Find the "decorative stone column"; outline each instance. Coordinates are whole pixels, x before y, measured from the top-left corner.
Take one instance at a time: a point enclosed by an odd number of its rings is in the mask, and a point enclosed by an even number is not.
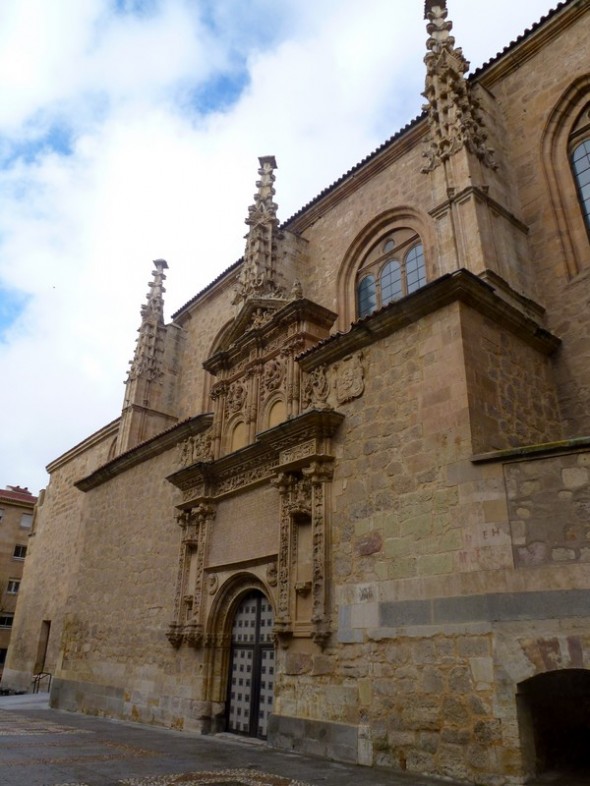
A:
[[[184,642],[194,647],[200,647],[203,641],[204,624],[203,619],[204,565],[210,526],[215,516],[215,507],[207,504],[200,504],[179,514],[177,520],[183,531],[182,535],[175,602],[174,619],[169,628],[167,636],[173,646],[178,647]]]

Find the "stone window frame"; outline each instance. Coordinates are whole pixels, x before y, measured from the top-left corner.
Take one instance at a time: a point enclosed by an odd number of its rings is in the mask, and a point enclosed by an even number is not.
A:
[[[397,229],[380,238],[363,259],[357,272],[356,295],[356,312],[358,319],[367,316],[394,301],[402,298],[424,286],[427,282],[424,247],[420,237],[411,227]],[[408,262],[410,255],[420,249],[417,259],[418,285],[411,281],[408,272]],[[369,292],[372,302],[364,306],[363,297],[364,292]],[[391,277],[396,265],[399,272],[397,280]],[[393,291],[394,281],[396,286]]]
[[[581,207],[579,192],[571,161],[571,154],[576,143],[588,138],[587,127],[584,117],[590,110],[590,74],[586,74],[573,82],[557,102],[549,116],[542,136],[541,159],[555,218],[559,231],[557,235],[561,244],[566,272],[569,278],[573,278],[590,266],[590,234]]]
[[[430,215],[408,205],[402,205],[385,211],[377,215],[360,230],[349,246],[343,257],[338,274],[337,285],[338,311],[338,330],[347,331],[351,324],[359,318],[357,296],[358,275],[374,250],[391,235],[402,230],[411,231],[414,242],[410,245],[422,244],[424,257],[425,284],[434,279],[438,274],[436,247],[436,228]],[[406,253],[410,250],[409,244],[405,249]],[[405,244],[401,243],[400,248]]]

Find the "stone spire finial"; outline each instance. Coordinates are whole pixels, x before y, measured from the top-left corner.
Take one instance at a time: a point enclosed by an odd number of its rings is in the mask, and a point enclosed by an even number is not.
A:
[[[277,206],[273,199],[275,192],[274,186],[275,178],[274,171],[277,167],[274,156],[259,157],[259,179],[256,183],[258,191],[254,196],[255,203],[249,207],[248,216],[245,222],[250,228],[246,238],[246,247],[243,265],[235,289],[233,303],[239,305],[250,297],[267,297],[280,298],[284,297],[284,288],[278,285],[276,266],[276,252],[277,230],[279,223],[277,216]]]
[[[128,381],[143,375],[152,380],[161,374],[161,348],[159,344],[159,328],[164,325],[163,303],[163,295],[165,291],[163,284],[166,278],[164,270],[168,268],[167,262],[162,259],[154,260],[155,269],[152,273],[153,279],[148,285],[147,302],[141,306],[141,320],[134,358],[130,363]]]
[[[424,19],[428,19],[431,12],[434,6],[439,6],[444,9],[446,9],[446,0],[425,0],[424,9]]]
[[[455,39],[451,34],[452,22],[447,20],[446,0],[425,0],[425,16],[428,20],[427,31],[429,35],[427,43],[428,52],[424,59],[427,69],[425,89],[423,94],[427,101],[423,108],[428,112],[430,131],[430,142],[425,156],[428,160],[422,171],[430,172],[464,147],[490,168],[496,169],[492,150],[486,146],[487,135],[485,131],[480,107],[465,77],[470,65],[463,55],[462,48],[455,48]]]

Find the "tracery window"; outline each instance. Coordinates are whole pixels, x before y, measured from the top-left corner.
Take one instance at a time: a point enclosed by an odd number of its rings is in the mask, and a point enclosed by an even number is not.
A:
[[[571,155],[572,166],[578,190],[581,207],[587,230],[590,234],[590,137],[574,146]]]
[[[418,235],[411,228],[401,228],[381,238],[368,254],[360,267],[356,280],[357,312],[358,317],[364,317],[390,303],[416,291],[426,283],[426,274],[423,245]]]

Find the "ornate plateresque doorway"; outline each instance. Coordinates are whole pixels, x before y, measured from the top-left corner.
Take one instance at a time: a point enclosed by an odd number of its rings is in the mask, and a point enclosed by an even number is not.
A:
[[[230,732],[266,739],[269,715],[272,711],[274,691],[274,640],[272,631],[274,619],[271,604],[261,592],[253,591],[244,598],[237,609],[232,629],[232,646],[229,676],[227,728]]]

